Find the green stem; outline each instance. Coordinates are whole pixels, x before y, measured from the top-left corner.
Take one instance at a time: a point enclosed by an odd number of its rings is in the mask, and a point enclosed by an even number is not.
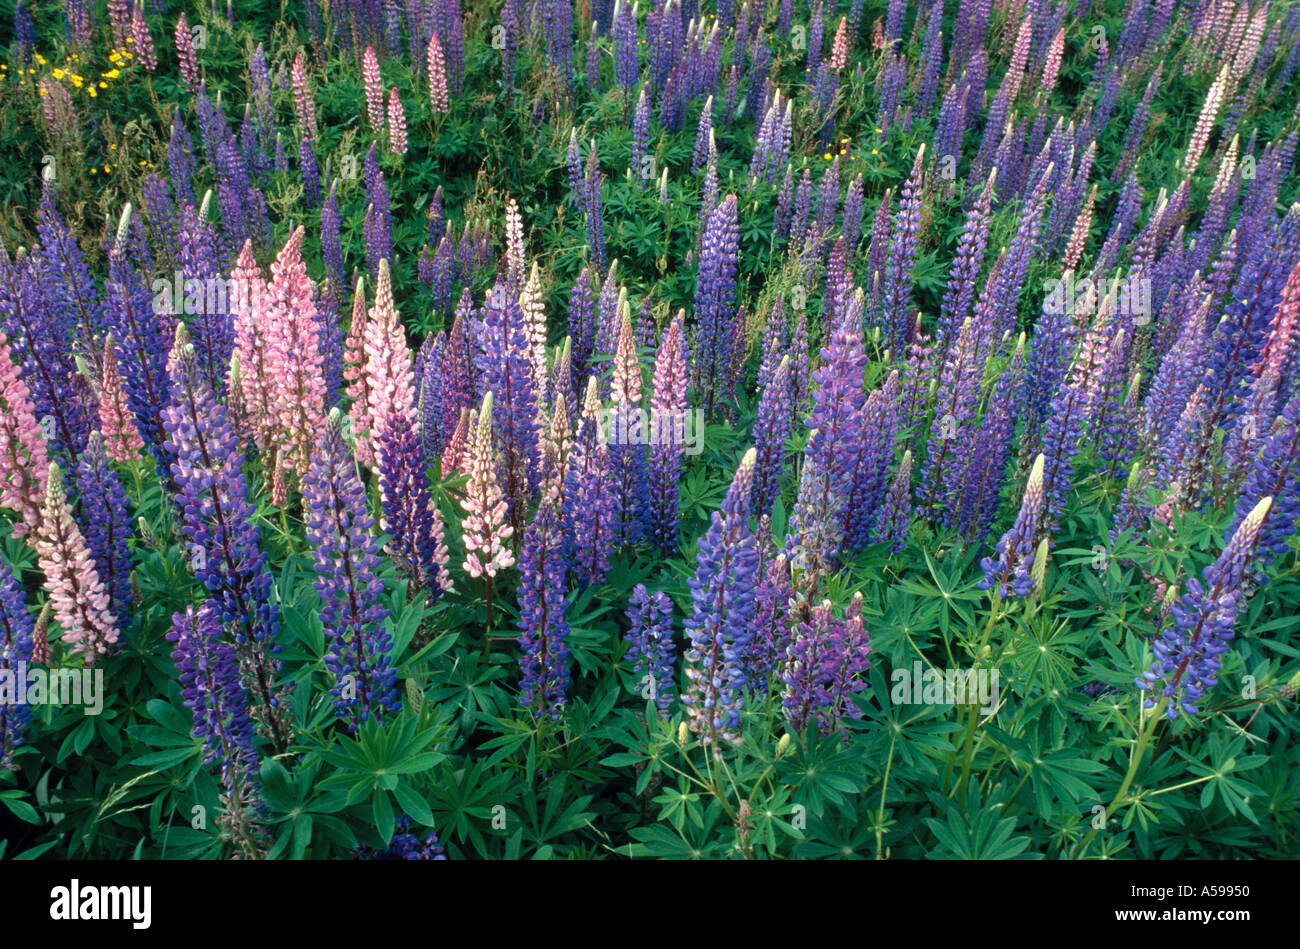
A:
[[[1154,710],[1145,726],[1141,731],[1134,747],[1126,774],[1116,794],[1106,809],[1102,826],[1107,826],[1109,820],[1128,793],[1157,725],[1168,702],[1168,698],[1162,698]],[[1101,828],[1094,827],[1080,842],[1071,855],[1073,859],[1079,859]]]

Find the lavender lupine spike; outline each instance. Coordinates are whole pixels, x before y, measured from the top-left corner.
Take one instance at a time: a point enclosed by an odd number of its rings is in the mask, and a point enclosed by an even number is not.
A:
[[[651,595],[643,584],[636,584],[630,596],[630,606],[626,613],[631,625],[624,638],[629,644],[623,660],[633,664],[633,675],[642,694],[655,703],[660,718],[667,718],[675,695],[675,645],[672,632],[672,604],[667,594],[661,591]]]
[[[379,484],[383,517],[379,527],[393,538],[386,551],[400,570],[411,578],[416,588],[424,593],[426,600],[435,598],[452,586],[448,570],[449,554],[445,544],[442,517],[430,493],[424,457],[412,419],[397,413],[382,422],[379,440]]]
[[[212,593],[223,623],[232,628],[245,668],[245,680],[256,700],[254,714],[278,748],[286,748],[290,738],[287,706],[274,681],[281,663],[273,657],[279,621],[278,607],[272,599],[273,582],[265,554],[258,548],[259,535],[243,469],[245,459],[230,425],[227,407],[217,401],[198,367],[193,347],[181,345],[173,363],[171,402],[162,414],[167,437],[164,448],[173,459],[171,469],[182,514],[182,530],[188,542],[189,561],[196,577]]]
[[[997,543],[998,559],[982,558],[981,565],[985,575],[979,584],[981,589],[996,589],[1001,596],[1027,596],[1032,586],[1031,571],[1035,547],[1043,524],[1045,503],[1044,484],[1044,455],[1040,453],[1035,460],[1026,485],[1019,512],[1014,523]]]
[[[315,579],[312,585],[322,599],[320,615],[328,650],[324,660],[336,682],[331,688],[337,715],[352,731],[369,720],[381,720],[385,712],[396,711],[400,706],[391,659],[392,639],[385,623],[388,612],[379,602],[384,587],[376,572],[380,564],[372,531],[374,523],[367,510],[365,491],[357,474],[357,466],[343,439],[340,413],[333,409],[312,452],[310,465],[302,478],[307,540],[311,544]]]
[[[759,522],[760,575],[755,594],[755,613],[752,638],[744,656],[744,670],[752,690],[760,695],[779,685],[779,671],[786,658],[790,638],[789,605],[794,593],[789,559],[786,553],[772,550],[769,539],[771,523],[764,516]]]
[[[871,650],[862,615],[863,603],[860,591],[847,606],[843,620],[834,617],[832,603],[826,599],[809,611],[808,618],[799,622],[793,633],[783,674],[785,685],[782,702],[787,719],[795,731],[804,732],[812,724],[823,737],[844,732],[843,718],[860,718],[863,713],[853,700],[853,696],[867,687],[862,677],[870,664],[868,657]]]
[[[1166,627],[1153,645],[1155,657],[1152,666],[1136,680],[1137,687],[1145,693],[1144,706],[1149,709],[1156,707],[1155,691],[1163,684],[1161,693],[1168,702],[1165,713],[1170,720],[1181,714],[1193,716],[1199,714],[1198,704],[1216,686],[1223,655],[1234,635],[1234,626],[1246,599],[1243,582],[1254,561],[1261,530],[1274,501],[1267,496],[1260,499],[1237,527],[1227,545],[1215,563],[1206,567],[1200,579],[1188,577],[1186,591],[1169,609],[1174,621]]]
[[[570,628],[564,614],[567,604],[567,565],[563,534],[554,496],[545,496],[526,532],[519,559],[520,581],[518,594],[520,615],[521,677],[520,705],[532,709],[535,719],[546,715],[557,721],[565,701],[570,679],[568,665],[569,651],[565,643]]]
[[[736,196],[730,193],[712,213],[703,236],[695,301],[695,313],[699,328],[698,345],[694,360],[695,374],[707,417],[714,417],[724,401],[731,397],[726,371],[732,360],[730,341],[734,308],[739,239]]]
[[[922,189],[923,162],[926,145],[922,142],[915,159],[912,170],[900,193],[899,209],[895,219],[889,261],[886,268],[884,307],[884,317],[893,349],[898,350],[904,346],[910,326],[910,304],[911,290],[914,280],[913,272],[920,234],[921,212],[924,196]]]
[[[184,703],[191,710],[193,718],[192,736],[202,742],[205,764],[220,764],[224,784],[228,791],[241,785],[255,783],[260,759],[254,743],[254,733],[247,694],[240,680],[237,649],[221,639],[220,608],[209,599],[196,610],[192,605],[172,616],[172,627],[165,637],[176,645],[171,655],[177,666]]]
[[[100,433],[92,431],[85,450],[78,461],[76,482],[80,498],[84,531],[98,573],[109,595],[111,609],[118,615],[127,615],[132,601],[131,573],[133,562],[129,542],[134,526],[126,494],[115,472],[110,465]]]
[[[601,434],[596,378],[589,378],[577,436],[572,446],[563,490],[564,508],[562,512],[563,525],[575,580],[580,585],[595,585],[602,581],[607,571],[620,516],[619,496],[609,451]],[[675,526],[671,543],[676,544]]]
[[[1266,438],[1239,492],[1236,503],[1236,517],[1229,533],[1234,533],[1241,526],[1250,510],[1265,496],[1273,496],[1274,502],[1259,536],[1258,571],[1266,570],[1288,551],[1290,539],[1300,525],[1300,393],[1296,393],[1286,404]]]
[[[883,502],[874,531],[874,541],[887,542],[891,553],[899,553],[905,545],[912,516],[912,477],[913,457],[911,451],[904,451],[902,460]]]
[[[755,541],[748,524],[756,452],[751,448],[741,460],[720,511],[712,513],[710,529],[698,544],[696,575],[689,581],[693,605],[685,624],[691,640],[686,656],[687,689],[681,700],[687,708],[689,729],[720,759],[723,741],[738,745],[742,691],[747,684],[741,660],[751,639],[757,581],[757,559]]]

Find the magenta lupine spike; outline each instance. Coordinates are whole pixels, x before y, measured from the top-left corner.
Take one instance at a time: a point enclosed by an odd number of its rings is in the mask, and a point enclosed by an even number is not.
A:
[[[273,394],[275,390],[269,359],[269,345],[264,336],[263,309],[269,302],[270,291],[252,254],[252,239],[245,241],[231,277],[239,289],[234,304],[235,351],[240,363],[241,404],[251,426],[254,443],[260,451],[269,452],[273,443],[276,426],[276,407]]]
[[[390,88],[387,110],[388,126],[388,147],[391,152],[398,155],[405,155],[407,148],[407,129],[404,111],[396,85]]]
[[[258,307],[260,332],[265,340],[265,364],[271,386],[271,403],[276,409],[280,451],[285,468],[301,474],[306,470],[311,454],[311,446],[318,440],[325,417],[326,390],[316,306],[313,297],[313,285],[300,254],[305,228],[298,226],[271,267],[272,275],[263,307]]]
[[[105,656],[118,639],[117,620],[111,612],[108,595],[93,564],[88,546],[72,515],[64,490],[58,465],[50,462],[44,500],[39,522],[32,541],[41,570],[44,574],[54,619],[63,627],[62,640],[83,656],[86,666]]]
[[[46,440],[37,421],[29,389],[18,366],[13,362],[8,337],[0,330],[0,506],[18,513],[19,517],[13,523],[12,534],[18,538],[40,525],[42,508],[45,502],[50,462],[48,458]]]
[[[755,595],[755,611],[752,637],[744,657],[744,669],[751,688],[760,696],[779,683],[779,671],[786,658],[790,639],[789,604],[795,593],[792,583],[789,559],[785,552],[773,551],[770,537],[770,521],[762,516],[758,526],[759,579]]]
[[[680,439],[662,439],[652,439],[649,464],[649,525],[653,540],[663,550],[675,549],[678,542],[679,496],[679,478],[684,448]],[[651,417],[659,420],[660,427],[669,419],[674,426],[679,419],[684,421],[687,408],[688,369],[685,338],[684,311],[679,311],[665,334],[656,357],[651,398]]]
[[[488,392],[473,421],[467,464],[469,478],[461,504],[466,513],[461,525],[466,554],[462,567],[472,578],[486,576],[490,581],[498,572],[514,565],[515,560],[508,543],[514,532],[508,521],[506,505],[496,474],[497,461],[493,443],[493,397]]]
[[[449,109],[449,99],[443,48],[438,33],[434,32],[430,38],[427,50],[427,70],[429,86],[431,111],[438,113],[447,113]]]
[[[380,419],[375,446],[379,463],[379,484],[382,513],[380,529],[393,536],[385,551],[401,572],[410,577],[415,587],[424,592],[426,599],[435,598],[452,586],[448,569],[449,554],[445,544],[442,516],[429,491],[425,460],[412,419],[398,411]]]
[[[191,32],[186,20],[185,14],[182,12],[175,30],[174,37],[178,62],[183,84],[191,94],[197,93],[200,82],[199,68],[193,44]]]
[[[300,51],[294,58],[291,68],[291,82],[293,90],[295,111],[300,136],[310,141],[315,140],[317,133],[314,103],[310,85],[307,77],[305,59]]]
[[[375,301],[365,322],[364,343],[365,360],[363,371],[365,379],[366,403],[357,434],[357,460],[379,471],[380,467],[380,438],[386,424],[399,416],[412,425],[415,421],[416,398],[412,356],[393,299],[389,267],[386,259],[379,264]]]

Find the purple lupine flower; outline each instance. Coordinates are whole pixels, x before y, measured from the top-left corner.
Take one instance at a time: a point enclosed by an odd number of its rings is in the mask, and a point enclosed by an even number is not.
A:
[[[273,682],[281,664],[273,657],[279,621],[278,607],[271,597],[273,582],[265,554],[258,548],[259,535],[243,469],[245,460],[223,404],[218,403],[199,368],[193,346],[179,346],[173,360],[170,404],[162,411],[162,424],[168,437],[163,447],[173,459],[171,469],[182,514],[182,530],[189,544],[189,561],[195,575],[211,594],[222,623],[231,627],[250,681],[248,685],[255,698],[254,712],[278,748],[288,747],[287,709]]]
[[[785,354],[762,389],[753,428],[756,452],[755,491],[752,505],[754,512],[760,516],[770,514],[775,501],[780,495],[780,480],[784,463],[786,442],[789,437],[793,415],[790,357]]]
[[[132,600],[131,573],[133,562],[129,542],[134,526],[126,494],[105,452],[100,434],[94,430],[78,462],[76,481],[80,499],[82,528],[98,574],[110,598],[111,607],[115,615],[128,616]]]
[[[862,424],[849,478],[849,491],[844,528],[845,542],[849,548],[860,550],[871,544],[877,515],[888,487],[888,470],[892,460],[894,443],[898,426],[898,405],[887,397],[883,388],[872,390],[862,410]]]
[[[877,542],[888,542],[890,552],[897,554],[902,550],[906,542],[912,514],[912,453],[908,449],[904,454],[902,460],[883,502],[873,533],[873,540]]]
[[[447,567],[449,555],[443,540],[442,520],[430,494],[424,455],[411,420],[401,412],[387,416],[379,437],[379,483],[383,515],[380,528],[393,538],[385,550],[396,565],[428,599],[436,598],[451,585]]]
[[[440,329],[436,335],[427,337],[421,349],[416,371],[418,386],[418,410],[420,421],[420,440],[425,459],[429,462],[441,457],[450,433],[443,432],[443,421],[445,414],[443,395],[444,354],[446,346],[446,335]]]
[[[606,265],[606,249],[604,232],[602,191],[604,176],[600,172],[596,147],[594,143],[589,151],[585,172],[584,187],[588,241],[597,269],[603,269]]]
[[[631,5],[625,2],[620,5],[621,15],[617,16],[613,24],[613,32],[615,43],[615,80],[623,88],[625,99],[630,100],[631,92],[635,88],[639,74],[637,22]]]
[[[130,409],[146,442],[157,456],[162,440],[162,415],[167,383],[166,361],[170,345],[168,329],[153,309],[153,298],[141,275],[127,260],[123,239],[118,239],[109,253],[109,275],[105,285],[106,319],[117,348],[116,352]],[[129,213],[129,205],[118,231],[119,236],[124,236]]]
[[[631,152],[631,170],[641,189],[645,189],[650,169],[650,156],[647,151],[649,139],[649,102],[644,86],[638,99],[633,122]]]
[[[192,306],[193,300],[187,299],[185,308],[191,317],[187,325],[192,334],[201,370],[215,393],[224,393],[230,360],[234,347],[234,329],[231,311],[236,305],[236,301],[215,299],[212,294],[202,294],[197,306]],[[216,281],[224,280],[222,263],[217,256],[218,241],[217,230],[202,213],[187,205],[182,209],[179,233],[179,253],[183,279],[187,282],[194,280],[200,288],[219,286]],[[235,293],[247,293],[249,288],[235,287]]]
[[[638,686],[656,704],[660,718],[667,718],[675,693],[675,647],[672,630],[672,603],[665,592],[649,593],[644,584],[637,584],[630,595],[630,606],[626,613],[631,625],[623,639],[629,644],[623,660],[633,664],[633,674]]]
[[[185,706],[191,710],[193,718],[192,736],[202,743],[205,764],[220,764],[223,784],[233,794],[256,783],[260,759],[255,747],[248,695],[241,681],[237,647],[222,641],[219,606],[209,599],[197,609],[188,605],[185,612],[173,614],[171,629],[165,637],[176,645],[171,655],[177,667]]]
[[[1022,334],[1009,364],[999,377],[971,451],[966,454],[966,468],[961,479],[961,502],[956,525],[966,539],[973,542],[982,541],[990,529],[996,515],[1004,471],[1009,457],[1015,425],[1014,411],[1021,400],[1025,377],[1024,334]]]
[[[694,356],[696,384],[702,395],[706,417],[713,417],[723,402],[732,396],[727,377],[732,358],[730,341],[735,298],[739,235],[737,220],[737,198],[730,193],[711,214],[702,241],[695,299],[695,314],[699,328],[697,350]]]
[[[344,266],[340,232],[341,220],[336,192],[336,182],[332,181],[320,215],[321,229],[322,257],[326,267],[326,275],[332,286],[342,294],[349,285]]]
[[[487,391],[493,392],[496,406],[493,416],[495,437],[501,453],[503,481],[502,486],[516,536],[522,536],[525,524],[525,509],[539,486],[539,434],[537,422],[538,395],[534,384],[531,355],[523,313],[516,299],[500,285],[487,294],[482,313],[485,346],[477,366],[479,379]]]
[[[762,695],[779,682],[779,670],[786,658],[790,637],[788,606],[794,595],[789,560],[785,552],[775,550],[771,537],[771,520],[764,516],[759,519],[757,547],[759,552],[759,579],[755,594],[755,612],[752,637],[743,656],[744,671],[751,688],[757,694]]]
[[[34,619],[26,607],[23,588],[6,561],[0,557],[0,672],[16,678],[25,674],[25,666],[32,662],[34,642]],[[14,767],[13,753],[23,742],[22,731],[31,713],[30,705],[6,701],[0,703],[0,771],[12,771]]]
[[[754,538],[748,526],[756,452],[751,448],[740,462],[719,512],[712,513],[709,531],[699,540],[696,573],[688,582],[692,597],[692,612],[684,624],[691,640],[686,656],[686,674],[689,684],[681,700],[687,708],[689,727],[718,759],[722,754],[721,741],[738,744],[742,690],[748,685],[741,662],[751,639],[757,581],[757,557]]]
[[[962,427],[974,416],[983,366],[976,361],[976,330],[972,319],[963,321],[960,331],[949,347],[940,377],[938,389],[939,398],[935,407],[925,463],[922,472],[924,501],[923,510],[929,515],[937,504],[942,504],[947,515],[953,514],[954,486],[957,477],[952,473],[962,455],[962,445],[958,444]]]
[[[990,174],[979,197],[968,213],[953,259],[946,291],[942,301],[937,338],[941,345],[948,345],[966,318],[971,315],[971,306],[974,296],[976,282],[986,249],[992,200],[997,173],[995,168]]]
[[[445,849],[439,840],[437,833],[431,830],[423,837],[411,832],[412,824],[410,818],[403,815],[395,821],[395,832],[385,849],[377,850],[363,847],[358,850],[359,859],[382,861],[387,860],[447,860]]]
[[[1025,488],[1019,512],[1013,524],[997,543],[997,561],[987,556],[980,561],[985,576],[978,585],[985,590],[996,588],[1001,597],[1028,595],[1033,585],[1031,573],[1037,541],[1043,526],[1045,502],[1043,473],[1044,467],[1044,454],[1039,454],[1035,460]]]
[[[846,255],[850,260],[855,256],[859,238],[863,211],[864,191],[862,174],[858,174],[849,185],[844,199],[842,237]]]
[[[338,409],[332,411],[301,480],[307,539],[311,545],[315,575],[313,586],[321,598],[320,616],[327,646],[325,663],[335,681],[331,689],[337,716],[352,732],[369,720],[381,721],[385,713],[400,709],[395,670],[391,663],[392,638],[385,624],[389,612],[379,604],[383,584],[376,574],[380,562],[372,532],[375,523],[367,510],[365,490],[358,477],[357,468],[342,435]],[[393,452],[386,448],[381,454],[386,462]]]
[[[192,138],[183,121],[180,108],[175,108],[167,152],[167,164],[170,180],[176,191],[177,202],[195,201],[193,180],[195,169]]]
[[[700,115],[695,140],[691,168],[691,172],[695,173],[705,166],[709,160],[710,144],[712,133],[712,118],[713,98],[711,95],[706,101]]]
[[[73,336],[68,324],[73,313],[52,305],[47,294],[52,288],[45,275],[51,267],[35,256],[33,252],[12,262],[0,257],[0,275],[5,286],[0,291],[0,328],[12,341],[12,348],[29,383],[34,410],[57,457],[71,460],[83,449],[90,427],[90,415],[73,356]]]
[[[862,616],[862,595],[858,592],[846,608],[843,620],[834,617],[831,601],[824,600],[810,611],[808,618],[797,623],[788,650],[788,660],[783,673],[785,688],[782,702],[786,716],[793,728],[801,733],[814,723],[820,735],[828,736],[844,729],[843,718],[860,718],[863,713],[853,700],[853,696],[867,687],[861,677],[870,666],[868,655],[871,649]]]
[[[1201,580],[1189,576],[1184,595],[1169,608],[1173,620],[1153,643],[1155,658],[1152,667],[1134,681],[1145,694],[1165,683],[1161,693],[1170,700],[1165,711],[1169,719],[1175,719],[1179,713],[1194,716],[1199,714],[1198,703],[1216,686],[1221,659],[1234,635],[1234,626],[1247,598],[1242,584],[1254,561],[1261,530],[1274,499],[1266,496],[1258,501],[1237,527],[1217,561],[1204,569]],[[1156,706],[1154,694],[1144,698],[1144,707],[1150,709]]]
[[[42,295],[53,312],[52,319],[59,332],[80,340],[95,338],[104,330],[104,310],[84,256],[76,240],[58,210],[54,188],[47,185],[43,191],[36,221],[40,247],[39,255],[33,250],[33,266],[42,281]]]
[[[853,318],[850,311],[834,330],[821,352],[822,365],[811,374],[817,386],[812,411],[806,423],[811,432],[804,455],[821,472],[829,477],[837,494],[847,495],[861,436],[862,414],[866,399],[863,389],[867,360],[863,348],[860,319]]]
[[[466,317],[459,311],[454,318],[442,357],[441,390],[442,418],[441,427],[443,443],[449,442],[459,425],[462,411],[471,408],[475,402],[474,387],[465,336]],[[466,314],[472,307],[467,290],[463,299]]]
[[[564,553],[565,544],[554,497],[543,498],[526,532],[519,559],[520,579],[519,592],[521,667],[520,703],[539,719],[545,714],[557,721],[565,701],[570,678],[568,665],[569,651],[565,643],[570,628],[564,614],[567,604],[567,564]]]
[[[925,146],[923,142],[915,158],[911,173],[900,193],[899,207],[894,223],[890,255],[885,274],[884,316],[886,329],[890,334],[891,348],[898,352],[904,347],[910,326],[910,298],[914,277],[912,272],[916,257],[920,231],[922,205],[924,198],[922,187],[923,162]]]
[[[1245,520],[1248,514],[1263,497],[1272,496],[1274,502],[1259,536],[1259,571],[1267,569],[1288,551],[1290,537],[1295,533],[1300,522],[1300,392],[1289,400],[1277,419],[1239,492],[1236,503],[1236,516],[1229,534],[1235,533]]]
[[[570,454],[564,482],[562,518],[566,544],[575,580],[581,586],[600,584],[607,572],[620,517],[619,496],[608,449],[601,436],[594,378],[588,382],[587,399]]]

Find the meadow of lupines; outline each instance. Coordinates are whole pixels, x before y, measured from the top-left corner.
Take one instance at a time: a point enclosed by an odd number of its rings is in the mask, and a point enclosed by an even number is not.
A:
[[[0,11],[0,852],[7,857],[418,859],[469,858],[1129,858],[1294,856],[1300,843],[1300,561],[1300,188],[1300,6],[1280,0],[637,0],[305,0],[277,5],[157,0],[15,0]]]

